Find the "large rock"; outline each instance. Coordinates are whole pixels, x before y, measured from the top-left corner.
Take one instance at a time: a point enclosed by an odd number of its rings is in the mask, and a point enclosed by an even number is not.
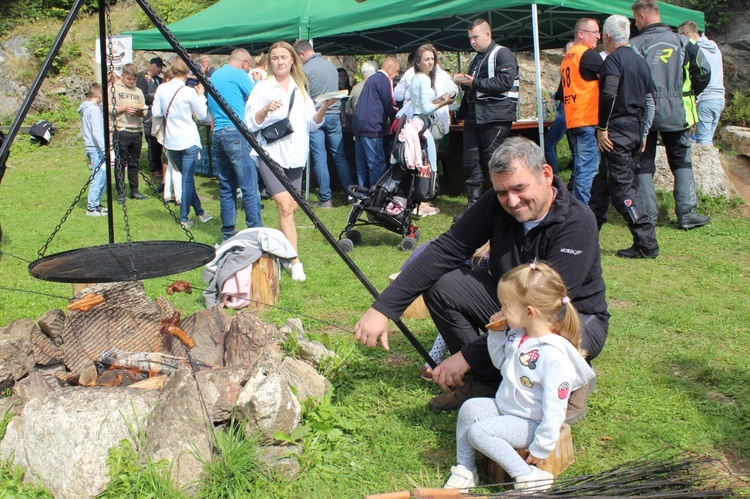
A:
[[[155,461],[166,459],[172,464],[171,476],[177,486],[182,487],[189,486],[202,475],[203,469],[202,462],[211,459],[212,436],[208,431],[213,429],[213,423],[208,420],[197,389],[196,380],[188,369],[182,368],[170,376],[146,425],[147,451]]]
[[[298,426],[301,416],[300,404],[292,392],[285,377],[279,370],[282,363],[282,354],[276,345],[269,345],[260,352],[256,360],[248,370],[248,380],[236,403],[236,409],[238,417],[247,419],[246,434],[260,433],[265,440],[272,440],[273,434],[278,431],[289,433]]]
[[[718,151],[712,144],[698,144],[694,143],[691,148],[692,164],[695,180],[696,192],[712,197],[720,197],[729,198],[738,194],[722,166]],[[674,178],[668,165],[665,148],[660,145],[657,149],[656,164],[656,172],[654,176],[654,183],[657,190],[672,191],[674,186]]]
[[[224,366],[231,366],[236,365],[248,367],[257,359],[259,353],[264,347],[277,341],[279,336],[275,327],[263,322],[246,309],[236,313],[232,318],[230,326],[225,341]]]
[[[721,134],[721,139],[730,146],[734,152],[741,155],[750,156],[750,128],[735,126],[727,126],[722,129]]]
[[[294,479],[300,472],[300,466],[298,458],[301,454],[301,447],[294,445],[285,445],[281,446],[275,445],[271,445],[262,447],[258,460],[271,472],[280,474],[290,479]]]
[[[27,376],[16,382],[12,392],[17,395],[26,403],[31,400],[37,398],[47,395],[53,391],[62,387],[61,383],[55,378],[50,379],[37,369],[32,369]]]
[[[218,424],[225,423],[230,420],[235,403],[244,386],[247,374],[245,368],[241,366],[232,366],[228,367],[198,371],[197,376],[203,397],[209,409],[213,423]]]
[[[193,359],[212,366],[219,367],[224,366],[224,341],[227,331],[229,320],[227,313],[220,307],[212,307],[214,308],[201,310],[187,317],[181,321],[180,326],[197,344],[190,352]],[[180,346],[176,348],[172,345],[175,355],[184,355],[184,349]],[[177,342],[173,340],[173,344]]]
[[[299,356],[304,360],[316,367],[324,360],[330,357],[338,357],[337,354],[329,349],[319,341],[306,339],[303,326],[299,318],[291,318],[286,320],[279,330],[280,340],[285,341],[291,336],[295,337],[299,350]]]
[[[300,403],[310,397],[317,398],[322,398],[331,382],[321,375],[309,364],[303,361],[291,357],[287,357],[282,360],[281,371],[290,386],[291,386]]]
[[[30,400],[25,406],[20,416],[10,420],[5,437],[0,445],[0,457],[26,468],[26,479],[39,484],[46,488],[57,498],[81,499],[95,496],[103,491],[109,481],[107,461],[109,449],[118,445],[122,439],[134,440],[129,428],[142,428],[158,397],[158,392],[113,388],[109,389],[76,387],[58,390],[42,397]]]
[[[30,319],[20,319],[9,324],[4,330],[0,331],[0,389],[6,388],[27,374],[34,366],[34,359],[31,335],[33,330],[38,329],[36,323]]]

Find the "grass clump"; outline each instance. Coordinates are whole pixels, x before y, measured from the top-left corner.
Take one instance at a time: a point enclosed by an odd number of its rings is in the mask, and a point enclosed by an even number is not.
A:
[[[110,481],[105,490],[98,497],[102,499],[143,498],[185,499],[187,495],[176,489],[172,484],[170,470],[170,463],[162,461],[143,460],[139,458],[137,450],[129,440],[122,439],[119,447],[110,449],[108,461]]]
[[[226,428],[216,430],[216,439],[217,451],[211,461],[204,463],[204,476],[201,481],[197,496],[202,499],[219,499],[235,497],[246,497],[247,492],[256,490],[265,477],[260,471],[259,454],[259,435],[247,435],[245,431],[246,425],[232,418]]]

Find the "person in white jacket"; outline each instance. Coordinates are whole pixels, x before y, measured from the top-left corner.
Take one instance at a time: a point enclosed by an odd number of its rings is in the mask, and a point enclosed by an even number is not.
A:
[[[556,446],[565,417],[569,394],[594,379],[595,375],[580,352],[579,320],[560,275],[547,264],[535,262],[517,267],[504,275],[498,286],[498,296],[503,309],[490,318],[502,325],[488,324],[488,347],[491,359],[503,376],[495,398],[473,398],[466,401],[460,409],[457,424],[457,465],[451,468],[452,473],[444,488],[459,488],[462,492],[477,485],[478,478],[474,458],[477,450],[499,464],[515,481],[515,488],[539,491],[550,488],[554,475],[538,468]],[[514,449],[528,449],[529,455],[525,461]]]
[[[182,202],[180,206],[180,221],[183,228],[190,228],[194,223],[187,217],[192,206],[199,222],[208,223],[213,217],[204,211],[195,187],[194,174],[197,161],[201,148],[199,132],[193,116],[200,120],[205,120],[207,115],[207,101],[203,87],[200,83],[195,87],[186,87],[186,81],[189,70],[185,62],[177,57],[171,64],[170,69],[174,75],[173,79],[157,88],[154,98],[152,113],[154,117],[164,117],[164,146],[173,166],[182,173]]]

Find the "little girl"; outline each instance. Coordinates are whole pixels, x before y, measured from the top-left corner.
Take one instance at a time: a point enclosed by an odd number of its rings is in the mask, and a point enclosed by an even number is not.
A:
[[[477,450],[500,465],[515,481],[515,489],[545,490],[551,486],[553,475],[535,466],[543,463],[555,446],[565,417],[569,394],[596,376],[580,353],[579,321],[577,312],[571,303],[560,275],[544,262],[518,266],[504,275],[498,286],[498,296],[503,309],[492,316],[491,321],[507,320],[507,330],[488,330],[488,349],[494,365],[501,371],[502,380],[495,398],[472,398],[465,402],[459,412],[456,431],[458,464],[450,469],[452,474],[444,487],[464,490],[476,486],[478,479],[474,458]],[[514,449],[529,449],[529,457],[525,461]]]

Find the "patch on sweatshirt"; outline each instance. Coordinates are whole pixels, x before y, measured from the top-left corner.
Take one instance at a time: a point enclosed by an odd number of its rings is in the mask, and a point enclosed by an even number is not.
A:
[[[568,382],[563,382],[558,388],[558,395],[559,399],[564,400],[568,398],[570,391],[570,386]]]
[[[522,365],[532,370],[536,369],[536,362],[539,357],[539,349],[535,349],[528,352],[520,354],[519,360]]]

